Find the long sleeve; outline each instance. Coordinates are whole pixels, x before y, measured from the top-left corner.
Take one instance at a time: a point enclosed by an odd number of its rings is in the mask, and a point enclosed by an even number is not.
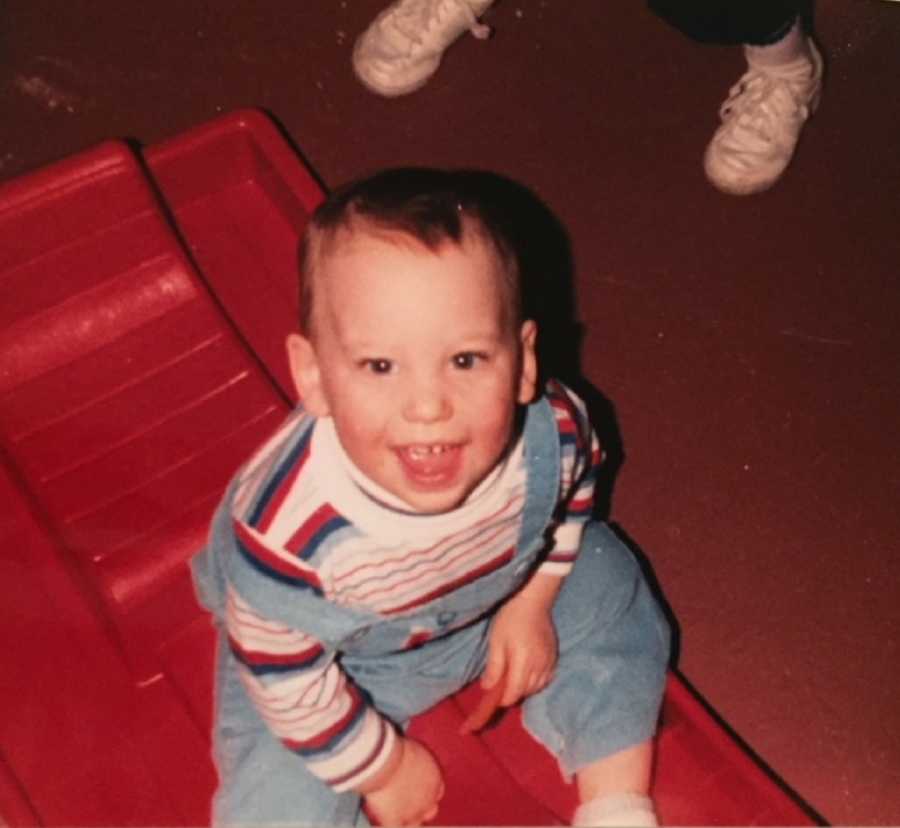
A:
[[[560,503],[553,532],[553,545],[539,569],[541,573],[565,576],[570,572],[578,553],[584,528],[593,511],[597,472],[604,456],[596,434],[591,426],[584,403],[572,392],[560,384],[553,382],[548,387],[548,398],[555,415],[560,438],[561,460]]]
[[[299,756],[311,772],[337,791],[356,788],[379,770],[392,751],[397,737],[393,727],[370,706],[340,668],[333,653],[314,637],[258,615],[233,589],[229,589],[226,608],[226,625],[231,651],[239,663],[240,675],[249,697],[272,732],[290,750]]]

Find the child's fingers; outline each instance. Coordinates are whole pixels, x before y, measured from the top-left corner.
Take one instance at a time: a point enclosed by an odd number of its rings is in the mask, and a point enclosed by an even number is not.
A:
[[[544,689],[549,684],[553,677],[553,672],[546,671],[536,676],[528,695],[532,695]]]
[[[506,688],[506,679],[504,675],[499,681],[485,691],[475,709],[466,719],[460,728],[460,733],[466,735],[477,731],[484,727],[493,717],[499,708]]]
[[[506,691],[501,702],[502,706],[512,706],[531,693],[540,672],[532,661],[529,653],[519,650],[510,659],[507,671],[506,686]]]
[[[506,707],[512,706],[527,694],[527,684],[522,677],[508,679],[506,683],[505,691],[500,702],[501,706]]]
[[[521,699],[543,689],[552,679],[553,671],[532,672],[527,679],[520,679],[521,684],[517,684],[509,673],[501,674],[501,679],[489,685],[483,676],[482,685],[485,690],[476,708],[466,719],[460,729],[460,733],[464,735],[478,731],[488,723],[500,707],[509,707]]]
[[[487,690],[494,686],[505,675],[507,668],[506,653],[502,647],[491,647],[488,656],[486,664],[480,682],[483,689]]]
[[[512,706],[524,698],[532,695],[547,686],[553,677],[553,670],[538,665],[524,664],[510,667],[506,685],[506,692],[501,702],[501,706]]]

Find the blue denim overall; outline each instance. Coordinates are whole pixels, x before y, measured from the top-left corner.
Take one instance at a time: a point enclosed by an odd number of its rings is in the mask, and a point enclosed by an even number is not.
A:
[[[193,562],[194,580],[201,601],[222,624],[227,582],[259,613],[314,636],[339,655],[342,668],[364,690],[377,710],[400,726],[480,675],[485,662],[491,619],[496,608],[528,579],[546,545],[545,536],[557,503],[560,474],[560,446],[554,415],[546,399],[529,405],[525,421],[525,454],[528,467],[528,491],[517,551],[512,560],[502,568],[401,618],[386,618],[374,612],[343,607],[280,582],[255,569],[238,553],[231,529],[231,489],[214,518],[209,546]],[[559,658],[553,682],[522,704],[525,728],[556,756],[566,775],[598,759],[650,738],[654,732],[664,685],[669,645],[669,630],[631,553],[605,524],[588,523],[579,556],[554,605],[553,616],[559,643]],[[213,804],[213,824],[264,823],[366,825],[359,796],[351,792],[338,794],[307,771],[301,758],[285,748],[270,732],[244,692],[225,634],[220,629],[217,664],[214,751],[220,782]],[[432,630],[433,639],[413,650],[402,649],[413,631]]]

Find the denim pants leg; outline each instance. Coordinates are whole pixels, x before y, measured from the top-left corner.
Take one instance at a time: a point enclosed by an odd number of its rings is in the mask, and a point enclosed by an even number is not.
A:
[[[288,751],[265,727],[233,670],[219,685],[220,726],[216,732],[217,765],[221,783],[213,801],[213,825],[288,823],[292,825],[368,825],[359,796],[352,792],[338,794],[305,769],[302,759]],[[479,675],[485,659],[487,624],[485,620],[415,651],[379,658],[345,657],[343,667],[379,711],[403,727],[412,718],[445,698]],[[221,653],[223,669],[230,669],[227,648]]]
[[[342,663],[345,670],[363,690],[376,709],[396,724],[404,728],[411,718],[425,711],[452,695],[481,674],[486,659],[489,625],[489,621],[481,620],[444,638],[432,641],[417,649],[379,658],[345,657]]]
[[[219,647],[219,692],[217,698],[219,725],[214,732],[214,750],[220,783],[212,802],[212,826],[227,826],[273,824],[321,826],[326,825],[368,825],[359,796],[352,792],[337,794],[307,770],[302,759],[286,749],[262,721],[240,682],[226,643]]]
[[[557,757],[566,776],[600,758],[650,738],[654,733],[664,686],[669,644],[669,630],[630,551],[605,524],[589,524],[573,572],[567,577],[553,610],[560,650],[555,679],[544,690],[524,701],[525,727]],[[296,825],[367,825],[359,797],[354,793],[337,794],[305,770],[302,760],[285,749],[263,724],[238,680],[225,643],[220,653],[220,669],[231,672],[220,679],[217,761],[222,783],[214,800],[214,825],[287,822]],[[392,657],[344,657],[343,666],[381,711],[400,725],[477,677],[483,669],[489,637],[489,621],[485,620],[418,649]]]
[[[590,523],[586,529],[581,552],[556,601],[553,615],[560,647],[555,679],[543,690],[526,700],[523,707],[525,728],[556,756],[566,777],[594,761],[652,738],[655,731],[665,683],[670,643],[669,628],[632,553],[606,524]]]

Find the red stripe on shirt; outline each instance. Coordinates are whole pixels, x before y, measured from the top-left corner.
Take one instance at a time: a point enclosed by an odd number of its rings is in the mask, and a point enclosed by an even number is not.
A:
[[[441,547],[450,547],[458,543],[466,541],[471,543],[473,537],[479,534],[483,526],[489,525],[499,519],[502,515],[524,499],[522,495],[518,494],[511,498],[493,513],[486,516],[476,523],[463,529],[448,537],[444,538],[424,549],[414,549],[399,557],[387,559],[373,563],[362,563],[350,570],[335,576],[333,582],[336,588],[348,580],[356,578],[362,572],[367,569],[375,570],[372,575],[377,577],[379,572],[388,567],[396,568],[414,558],[428,556]]]
[[[235,519],[233,523],[235,534],[242,547],[263,567],[289,580],[305,583],[319,591],[323,591],[322,584],[316,572],[310,568],[303,565],[299,560],[295,563],[290,563],[282,559],[256,538],[254,534],[239,520]]]
[[[347,713],[327,729],[320,731],[310,738],[305,740],[299,740],[287,739],[283,740],[284,744],[291,749],[302,751],[318,750],[327,746],[337,736],[347,729],[359,715],[360,711],[365,705],[358,690],[352,685],[348,685],[347,690],[351,703]]]
[[[593,506],[594,500],[593,492],[590,492],[589,494],[580,498],[574,498],[568,503],[567,512],[577,514],[586,512],[591,510]]]
[[[434,590],[406,604],[383,611],[388,615],[397,614],[427,603],[445,594],[468,584],[508,563],[514,555],[514,547],[510,547],[502,555],[467,573],[459,578],[449,582]]]
[[[358,601],[373,603],[373,597],[380,594],[399,593],[408,588],[417,581],[430,578],[449,569],[463,559],[471,556],[475,550],[481,547],[485,547],[492,543],[496,537],[504,532],[506,527],[499,525],[492,534],[485,538],[478,538],[475,547],[472,540],[461,549],[457,550],[454,554],[442,561],[424,561],[418,566],[418,571],[401,581],[397,581],[371,589],[367,592],[348,590],[348,594]]]
[[[276,653],[246,649],[234,638],[229,635],[229,643],[232,650],[241,661],[248,665],[264,665],[268,664],[279,665],[305,664],[313,661],[324,652],[324,648],[318,644],[296,651],[285,653]]]
[[[302,550],[306,548],[312,538],[331,520],[339,516],[338,512],[328,503],[324,503],[292,534],[285,544],[286,549],[295,554],[300,554]]]
[[[330,778],[325,780],[327,784],[335,787],[340,785],[355,777],[360,776],[364,778],[365,773],[372,764],[376,761],[383,749],[388,736],[387,726],[383,719],[378,722],[380,726],[379,737],[375,746],[373,749],[354,770],[346,773],[341,776]]]

